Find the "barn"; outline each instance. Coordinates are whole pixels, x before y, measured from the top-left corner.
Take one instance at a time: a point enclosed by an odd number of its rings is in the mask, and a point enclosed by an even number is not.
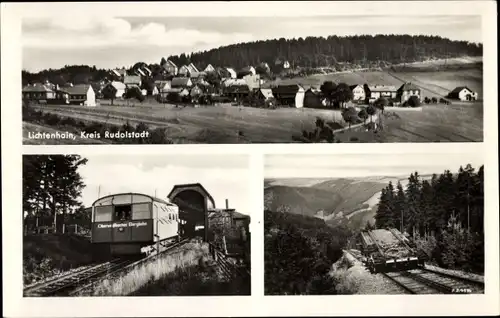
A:
[[[297,84],[292,85],[280,85],[276,87],[272,88],[272,92],[279,104],[284,105],[291,107],[302,108],[304,105],[304,97],[305,91],[303,87]]]

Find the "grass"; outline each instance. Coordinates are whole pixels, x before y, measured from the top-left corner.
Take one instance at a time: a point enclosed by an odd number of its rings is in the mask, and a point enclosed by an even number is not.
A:
[[[231,294],[249,294],[249,282],[242,282],[237,279],[229,281],[224,277],[210,255],[207,244],[197,243],[188,243],[180,248],[169,252],[158,259],[141,265],[129,272],[115,278],[106,279],[99,282],[90,293],[91,296],[166,296],[211,295],[216,294],[220,295]],[[82,292],[79,296],[86,296],[90,292]]]
[[[123,296],[131,294],[168,274],[180,269],[186,268],[198,264],[200,258],[209,258],[208,246],[198,243],[188,243],[181,248],[168,252],[157,260],[140,265],[131,271],[117,278],[105,279],[99,282],[94,288],[92,292],[92,296]]]

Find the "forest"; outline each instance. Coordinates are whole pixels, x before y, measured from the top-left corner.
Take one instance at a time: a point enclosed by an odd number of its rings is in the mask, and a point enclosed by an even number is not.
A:
[[[479,167],[477,171],[469,163],[464,167],[460,167],[457,174],[447,170],[438,175],[434,174],[430,180],[423,180],[416,171],[409,176],[409,182],[405,189],[399,181],[395,188],[391,182],[382,192],[375,217],[375,227],[379,228],[394,227],[406,232],[415,239],[418,245],[426,251],[431,261],[442,267],[471,271],[480,273],[484,271],[484,166]]]
[[[25,155],[23,158],[23,214],[25,221],[36,217],[52,219],[56,215],[60,215],[64,218],[70,215],[77,215],[85,220],[84,209],[80,197],[85,186],[82,177],[79,172],[79,168],[87,163],[87,159],[81,157],[77,155]]]
[[[270,40],[236,44],[212,49],[207,51],[193,53],[189,55],[184,54],[168,57],[179,66],[193,62],[198,68],[203,68],[209,64],[216,66],[229,66],[240,68],[250,65],[256,65],[266,61],[272,69],[277,61],[289,61],[292,68],[300,66],[305,68],[310,67],[333,66],[339,63],[356,63],[384,61],[392,64],[424,60],[428,58],[447,58],[466,55],[471,56],[482,56],[482,44],[477,44],[464,41],[454,41],[436,36],[382,35],[371,36],[366,34],[359,36],[346,36],[310,37],[294,39],[287,39],[283,38]]]
[[[265,295],[312,295],[335,294],[335,285],[328,273],[333,263],[342,256],[342,250],[352,233],[345,227],[330,227],[321,219],[283,212],[275,212],[266,210],[264,215],[265,253]]]
[[[231,67],[240,69],[249,65],[257,66],[261,63],[266,62],[273,73],[280,73],[283,60],[289,61],[292,70],[300,67],[304,69],[324,66],[341,68],[342,64],[349,63],[364,67],[383,66],[385,62],[389,64],[404,63],[425,60],[429,58],[449,58],[461,56],[482,56],[483,45],[464,41],[453,41],[445,38],[434,36],[386,35],[368,36],[370,35],[340,37],[336,36],[322,37],[310,37],[294,39],[277,39],[236,44],[190,54],[183,54],[167,57],[159,57],[157,63],[147,63],[140,61],[124,68],[130,71],[136,69],[142,65],[147,65],[151,69],[153,79],[161,79],[161,60],[170,59],[179,66],[191,63],[195,64],[199,69],[204,69],[209,63],[216,67]],[[105,69],[98,69],[94,66],[78,65],[67,65],[60,69],[48,69],[34,74],[23,70],[22,75],[23,85],[49,80],[53,84],[63,85],[69,82],[76,84],[87,84],[100,81],[111,77]]]

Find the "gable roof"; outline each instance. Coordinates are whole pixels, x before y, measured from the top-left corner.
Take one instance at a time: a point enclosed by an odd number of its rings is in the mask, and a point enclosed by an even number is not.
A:
[[[92,89],[91,85],[85,84],[77,84],[77,85],[66,87],[59,89],[59,91],[66,93],[70,95],[85,95],[90,90],[88,89]]]
[[[167,60],[165,64],[165,65],[169,65],[173,67],[177,68],[177,65],[173,62],[171,60]]]
[[[362,88],[362,85],[358,84],[354,84],[356,85],[351,85],[348,87],[352,90],[354,90],[356,87],[361,86]]]
[[[191,73],[192,72],[199,72],[199,71],[193,63],[191,63],[187,66]]]
[[[272,98],[274,98],[273,94],[272,89],[268,88],[262,88],[259,90],[262,95],[267,99]]]
[[[470,91],[470,92],[474,92],[472,90],[465,86],[461,86],[457,87],[450,92],[450,93],[454,94],[458,94],[459,93],[464,89],[466,89]]]
[[[133,76],[125,75],[123,83],[126,85],[133,84],[137,84],[138,86],[141,82],[141,80],[140,76]]]
[[[207,190],[199,183],[194,183],[190,184],[183,184],[175,185],[170,192],[167,197],[171,200],[173,200],[172,196],[175,191],[179,189],[182,191],[182,188],[188,188],[188,189],[193,187],[198,188],[198,190],[202,193],[211,201],[212,205],[214,208],[216,207],[215,202],[213,198]]]
[[[177,86],[188,86],[189,82],[190,82],[190,78],[186,77],[176,77],[172,79],[171,84],[172,87]]]
[[[274,95],[281,94],[296,94],[299,90],[303,90],[303,87],[297,84],[292,84],[294,85],[279,85],[276,87],[272,88],[272,91]]]
[[[205,67],[204,72],[211,72],[215,71],[215,68],[210,64],[209,64]]]
[[[123,83],[119,81],[113,81],[111,82],[106,85],[110,85],[114,87],[115,89],[120,90],[124,90],[126,87],[127,86]]]
[[[22,90],[22,92],[53,92],[53,90],[45,85],[44,84],[36,83],[37,84],[25,86]]]
[[[414,84],[410,82],[405,82],[399,89],[399,91],[417,90],[420,90],[420,88],[415,85]]]

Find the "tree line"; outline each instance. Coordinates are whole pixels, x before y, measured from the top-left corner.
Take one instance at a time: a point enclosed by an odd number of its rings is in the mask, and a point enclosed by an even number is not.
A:
[[[83,206],[80,197],[85,186],[83,179],[79,172],[79,168],[87,163],[87,159],[81,157],[77,155],[25,155],[22,162],[23,168],[23,217],[53,217],[59,214],[65,215],[83,211]]]
[[[447,58],[465,55],[472,56],[482,56],[482,44],[471,43],[466,41],[455,41],[437,36],[385,35],[362,35],[360,36],[346,36],[310,37],[294,39],[287,39],[283,38],[270,40],[235,44],[216,48],[206,51],[171,56],[168,58],[179,66],[191,63],[202,69],[209,64],[216,66],[229,66],[241,68],[251,65],[257,65],[263,62],[268,63],[271,68],[276,67],[276,62],[288,61],[292,67],[299,67],[310,68],[335,65],[341,63],[361,63],[383,61],[391,63],[400,63],[417,61],[431,57],[438,58]]]
[[[430,180],[423,180],[417,172],[410,175],[406,189],[399,181],[395,187],[391,182],[382,190],[379,203],[375,217],[375,228],[393,227],[407,233],[426,247],[429,257],[441,266],[472,270],[480,272],[484,269],[484,166],[479,167],[477,171],[469,164],[464,167],[460,167],[456,174],[448,170],[438,175],[434,174]]]

